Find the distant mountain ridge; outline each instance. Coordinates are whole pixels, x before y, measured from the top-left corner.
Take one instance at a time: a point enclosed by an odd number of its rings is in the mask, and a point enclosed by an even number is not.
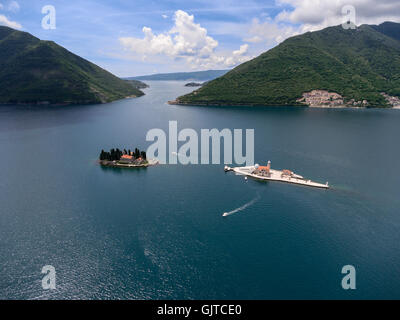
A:
[[[382,92],[394,97],[400,97],[400,23],[387,22],[378,26],[363,25],[355,29],[345,29],[341,26],[331,27],[315,32],[310,32],[290,38],[254,59],[238,66],[223,76],[208,83],[199,89],[187,95],[180,97],[173,103],[182,104],[207,105],[299,105],[303,95],[314,90],[324,90],[341,95],[345,103],[356,101],[361,101],[363,105],[374,107],[389,106]]]
[[[80,104],[103,103],[127,97],[138,97],[144,93],[128,82],[124,81],[105,70],[90,62],[70,52],[64,48],[51,41],[42,41],[26,32],[19,31],[0,25],[0,103],[15,104],[21,103],[42,104]]]
[[[399,25],[398,23],[390,22],[385,22],[379,25],[372,25],[371,27],[377,31],[382,33],[396,40],[399,40],[400,42],[400,34]]]
[[[225,75],[230,70],[209,70],[205,71],[188,72],[168,73],[164,73],[156,74],[141,76],[124,78],[130,80],[139,80],[143,81],[148,80],[153,80],[176,81],[180,80],[185,81],[203,81],[212,80],[221,76]]]

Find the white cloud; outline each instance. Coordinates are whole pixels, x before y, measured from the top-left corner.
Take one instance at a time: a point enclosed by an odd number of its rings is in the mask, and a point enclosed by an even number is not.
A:
[[[400,1],[396,0],[338,0],[334,1],[330,0],[309,0],[305,1],[297,0],[278,0],[278,4],[283,5],[289,5],[294,9],[288,10],[284,10],[276,17],[276,21],[283,22],[287,22],[301,25],[301,32],[318,30],[330,26],[338,25],[343,23],[343,19],[342,8],[347,5],[352,5],[355,9],[356,25],[365,24],[378,24],[387,21],[400,21]]]
[[[14,21],[10,21],[6,16],[2,15],[0,15],[0,25],[2,25],[10,27],[16,29],[21,29],[22,27],[19,23]]]
[[[265,42],[268,46],[273,45],[279,43],[288,38],[295,35],[299,34],[298,28],[281,23],[275,21],[270,18],[267,18],[266,21],[262,22],[258,19],[254,18],[248,32],[251,37],[244,40],[256,43],[261,42]]]
[[[230,67],[251,59],[246,55],[248,48],[247,44],[241,46],[239,50],[225,54],[219,54],[215,52],[219,42],[207,34],[207,30],[199,24],[195,23],[194,16],[187,13],[181,10],[175,12],[174,19],[175,25],[167,32],[158,34],[154,34],[151,28],[147,27],[143,27],[144,38],[125,37],[118,39],[124,48],[136,54],[139,54],[144,59],[157,55],[163,55],[175,60],[182,59],[194,68],[203,68]]]
[[[169,18],[168,17],[168,15],[164,14],[162,14],[162,17],[165,19]]]
[[[255,43],[264,43],[269,47],[277,44],[290,37],[310,31],[316,31],[331,26],[339,25],[343,23],[345,18],[341,10],[347,5],[352,5],[355,9],[355,21],[357,25],[364,24],[379,24],[385,21],[400,21],[400,0],[381,0],[379,1],[373,0],[277,0],[277,5],[287,7],[273,19],[267,17],[262,21],[254,17],[251,25],[248,29],[248,37],[243,40]]]
[[[232,56],[227,58],[226,59],[225,63],[227,64],[225,65],[232,65],[237,64],[238,61],[244,60],[243,62],[247,59],[243,59],[243,57],[246,57],[246,54],[248,50],[249,45],[247,44],[245,44],[240,46],[239,50],[233,51]]]
[[[276,45],[288,38],[309,31],[319,30],[328,26],[339,25],[345,21],[342,12],[343,6],[352,5],[356,10],[356,24],[377,24],[387,21],[395,21],[400,22],[400,0],[275,0],[276,8],[281,10],[274,18],[269,17],[262,13],[247,22],[208,21],[207,29],[195,22],[195,17],[181,10],[176,11],[173,18],[174,26],[168,31],[156,33],[149,27],[143,27],[143,37],[131,37],[119,38],[120,42],[129,54],[129,58],[138,59],[168,63],[173,62],[179,64],[185,62],[194,68],[200,69],[226,67],[231,67],[250,59],[254,53],[263,51]],[[239,50],[230,51],[223,50],[216,39],[208,34],[209,29],[214,36],[218,36],[223,39],[227,36],[240,37],[246,44],[242,45]],[[248,43],[252,43],[251,48],[252,54],[249,54],[249,47]],[[169,16],[162,15],[165,20]]]

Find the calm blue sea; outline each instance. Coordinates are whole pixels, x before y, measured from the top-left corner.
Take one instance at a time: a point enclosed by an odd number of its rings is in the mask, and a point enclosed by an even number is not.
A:
[[[101,105],[60,107],[0,106],[0,299],[331,299],[400,298],[400,189],[399,164],[400,110],[338,110],[295,108],[239,108],[170,106],[165,102],[193,89],[184,87],[184,82],[151,82],[144,97]],[[139,170],[103,169],[95,163],[100,150],[114,147],[147,148],[146,133],[151,128],[168,129],[168,120],[177,120],[179,129],[255,128],[255,161],[262,164],[271,159],[274,169],[288,168],[313,180],[330,183],[332,190],[321,190],[278,183],[261,183],[223,172],[223,165],[165,165]],[[355,266],[357,273],[357,290],[344,291],[341,286],[342,267],[349,264]],[[43,265],[53,265],[56,269],[57,288],[53,291],[43,291],[41,284]],[[243,210],[223,219],[222,214],[243,206]]]

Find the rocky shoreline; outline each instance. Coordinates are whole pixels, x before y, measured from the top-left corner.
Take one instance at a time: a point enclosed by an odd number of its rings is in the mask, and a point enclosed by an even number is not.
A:
[[[123,168],[145,168],[149,166],[151,165],[147,162],[148,163],[138,164],[124,164],[120,163],[117,161],[99,160],[99,164],[102,166],[106,167]]]
[[[85,105],[105,104],[121,100],[128,99],[137,98],[143,96],[144,94],[139,96],[137,95],[130,95],[111,101],[90,101],[92,100],[84,101],[77,101],[71,102],[73,101],[56,102],[56,103],[47,101],[43,101],[23,102],[20,101],[16,102],[0,102],[0,105],[9,106],[48,106],[53,107],[64,106]]]
[[[167,101],[167,104],[172,105],[193,106],[197,106],[222,107],[226,106],[227,107],[277,107],[294,107],[292,106],[299,107],[305,107],[303,106],[305,105],[293,103],[295,104],[266,104],[244,103],[229,103],[223,102],[225,103],[219,102],[184,102],[177,100],[170,100],[172,101]]]
[[[303,93],[302,98],[297,99],[295,104],[264,104],[244,103],[240,103],[210,102],[185,102],[178,99],[166,102],[171,105],[201,106],[305,106],[313,108],[330,108],[334,109],[345,108],[363,108],[370,107],[368,100],[357,101],[354,99],[346,100],[346,98],[335,92],[330,92],[326,90],[313,90],[308,92]],[[385,92],[380,93],[384,96],[389,106],[394,109],[400,109],[400,98],[386,94]]]

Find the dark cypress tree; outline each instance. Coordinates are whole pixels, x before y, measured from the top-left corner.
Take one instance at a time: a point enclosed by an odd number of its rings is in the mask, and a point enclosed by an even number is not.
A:
[[[117,161],[121,159],[122,155],[131,155],[136,159],[140,157],[143,159],[146,159],[146,152],[142,151],[140,151],[137,147],[132,153],[131,149],[125,149],[121,150],[118,148],[113,148],[108,152],[107,152],[102,149],[100,154],[99,157],[100,160]]]

